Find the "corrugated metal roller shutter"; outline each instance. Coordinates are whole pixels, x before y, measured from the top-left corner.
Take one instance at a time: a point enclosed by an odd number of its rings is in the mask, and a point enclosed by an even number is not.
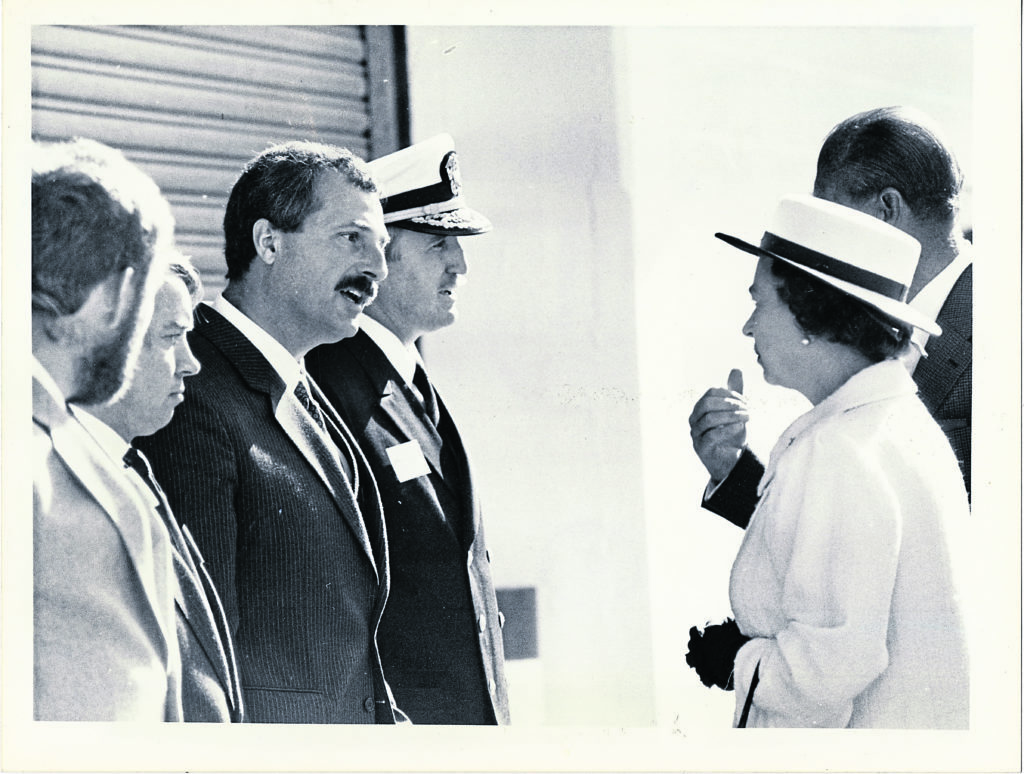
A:
[[[399,78],[394,77],[393,40],[387,28],[347,26],[299,27],[180,27],[130,26],[78,27],[39,26],[32,30],[32,81],[33,133],[39,140],[85,135],[119,148],[154,177],[175,209],[178,243],[202,271],[210,296],[222,287],[224,269],[221,222],[228,192],[245,162],[270,144],[293,139],[308,139],[342,145],[367,158],[398,147],[395,101]]]

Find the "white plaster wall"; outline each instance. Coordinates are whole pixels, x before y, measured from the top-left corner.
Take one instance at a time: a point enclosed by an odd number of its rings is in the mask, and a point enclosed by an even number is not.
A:
[[[455,137],[467,199],[495,222],[493,233],[463,240],[470,268],[459,324],[428,338],[424,349],[443,395],[460,422],[484,496],[485,521],[497,585],[537,587],[539,618],[539,683],[514,684],[522,665],[513,663],[512,713],[520,722],[641,727],[654,723],[654,697],[636,351],[635,285],[630,207],[622,189],[611,30],[596,28],[455,27],[408,29],[413,141],[447,130]]]
[[[780,195],[810,189],[818,147],[830,127],[853,112],[885,104],[915,104],[943,123],[971,181],[971,33],[966,28],[534,27],[409,27],[408,31],[413,141],[447,130],[455,136],[468,200],[496,223],[493,233],[463,240],[471,266],[458,325],[427,338],[425,353],[467,440],[485,499],[485,517],[497,584],[538,588],[540,655],[533,676],[513,670],[512,711],[525,723],[722,729],[730,721],[732,696],[702,687],[682,662],[688,626],[728,616],[727,580],[741,532],[696,507],[706,478],[690,447],[686,418],[698,395],[741,366],[758,419],[751,425],[751,444],[766,454],[779,430],[804,407],[801,398],[765,386],[740,327],[750,309],[746,291],[754,264],[712,237],[718,229],[756,240]]]

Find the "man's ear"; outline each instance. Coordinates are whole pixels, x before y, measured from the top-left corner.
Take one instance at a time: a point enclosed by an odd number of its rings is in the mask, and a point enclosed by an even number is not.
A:
[[[274,264],[280,245],[279,231],[266,218],[261,218],[254,223],[252,233],[256,256],[267,265]]]
[[[139,301],[138,293],[140,289],[135,269],[131,267],[125,267],[120,273],[109,279],[112,291],[116,293],[112,306],[113,310],[112,323],[114,327],[119,326],[126,316],[130,314],[133,308]]]
[[[117,330],[122,322],[140,300],[136,281],[137,277],[134,267],[125,267],[102,280],[93,288],[80,308],[73,314],[55,318],[60,337],[76,342],[88,340],[91,335],[99,331],[109,332]]]
[[[909,213],[907,205],[900,192],[892,187],[887,187],[880,192],[877,197],[878,217],[885,222],[898,228]]]

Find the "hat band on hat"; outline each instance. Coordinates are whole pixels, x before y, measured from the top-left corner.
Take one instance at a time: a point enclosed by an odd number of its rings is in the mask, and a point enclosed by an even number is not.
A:
[[[420,209],[434,213],[455,209],[459,206],[457,202],[461,189],[457,156],[454,150],[450,150],[443,156],[437,173],[441,181],[417,188],[396,193],[382,198],[382,205],[385,216],[400,212],[404,213]],[[445,202],[450,206],[444,207]]]
[[[762,249],[797,264],[823,273],[901,302],[905,301],[909,290],[908,286],[886,277],[839,260],[783,238],[769,232],[765,232],[760,243]]]
[[[458,206],[456,197],[453,193],[451,184],[446,181],[417,189],[388,196],[381,201],[385,215],[397,212],[413,211],[448,202],[452,202],[452,209]],[[442,208],[435,208],[435,211],[442,211]]]

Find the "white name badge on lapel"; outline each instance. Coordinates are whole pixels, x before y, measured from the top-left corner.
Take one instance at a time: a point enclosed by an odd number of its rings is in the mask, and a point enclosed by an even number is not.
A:
[[[386,449],[389,458],[399,482],[404,482],[430,473],[430,469],[417,440],[412,440],[405,443],[399,444]]]

